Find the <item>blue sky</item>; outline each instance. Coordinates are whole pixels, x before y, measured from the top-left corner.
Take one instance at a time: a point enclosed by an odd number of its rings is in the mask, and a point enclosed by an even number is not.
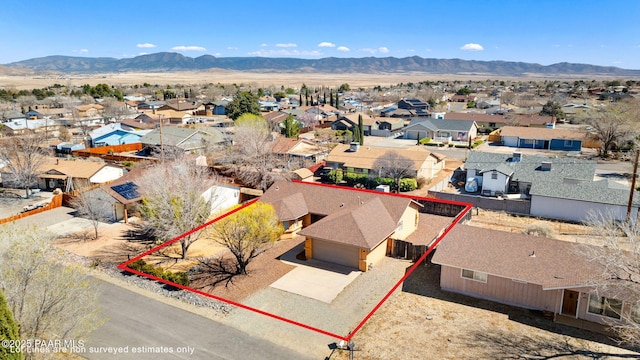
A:
[[[49,0],[3,0],[0,9],[0,64],[52,55],[125,58],[147,53],[170,51],[194,57],[206,54],[222,57],[241,57],[254,56],[312,58],[335,57],[405,57],[417,55],[423,58],[518,61],[548,65],[560,62],[567,62],[640,69],[640,0],[601,1],[573,0],[395,1],[265,1],[197,0],[193,1]]]

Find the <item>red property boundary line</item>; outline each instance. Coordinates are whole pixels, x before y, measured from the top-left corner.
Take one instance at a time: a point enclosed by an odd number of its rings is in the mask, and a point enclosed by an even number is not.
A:
[[[142,272],[132,269],[128,267],[131,263],[168,246],[195,232],[207,227],[225,217],[230,215],[259,201],[259,199],[254,199],[246,203],[241,206],[211,220],[206,223],[143,253],[117,266],[118,269],[141,276],[178,288],[229,304],[233,306],[247,310],[293,325],[341,340],[349,342],[356,334],[375,313],[426,258],[440,242],[460,221],[472,209],[472,204],[454,201],[399,194],[383,193],[373,190],[346,188],[334,185],[321,184],[298,181],[294,182],[312,186],[321,186],[353,191],[374,193],[385,196],[394,196],[412,199],[443,203],[460,206],[464,206],[464,208],[446,228],[436,240],[405,274],[374,307],[353,330],[349,332],[347,336],[343,336],[293,320],[255,308],[230,300],[213,295],[190,287],[185,286]]]

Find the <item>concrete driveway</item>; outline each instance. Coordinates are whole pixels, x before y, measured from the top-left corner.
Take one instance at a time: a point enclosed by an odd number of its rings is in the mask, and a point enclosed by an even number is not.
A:
[[[271,287],[291,293],[318,300],[327,303],[331,303],[343,289],[358,277],[361,273],[359,270],[335,264],[314,260],[306,260],[302,261],[295,258],[295,254],[299,253],[304,244],[301,244],[280,257],[283,262],[297,267],[270,285]]]

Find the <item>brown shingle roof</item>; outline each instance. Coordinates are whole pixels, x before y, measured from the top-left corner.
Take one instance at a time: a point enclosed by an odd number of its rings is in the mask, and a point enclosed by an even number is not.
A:
[[[339,144],[330,152],[326,160],[328,162],[332,162],[343,163],[345,167],[349,167],[367,169],[373,169],[374,164],[377,159],[388,153],[394,153],[411,159],[414,165],[412,169],[416,170],[420,169],[426,161],[430,159],[436,163],[443,159],[444,155],[433,153],[424,149],[424,147],[417,146],[405,149],[394,149],[377,147],[361,146],[357,152],[349,151],[350,147],[348,144]]]
[[[536,114],[519,114],[497,115],[474,113],[455,113],[451,112],[445,114],[445,119],[450,120],[473,120],[477,122],[481,122],[501,124],[517,124],[521,126],[542,125],[555,122],[551,116],[544,116]]]
[[[380,198],[376,197],[362,203],[354,208],[347,208],[337,212],[299,231],[299,235],[326,240],[368,249],[374,248],[392,234],[398,226],[383,204]]]
[[[453,221],[454,218],[423,213],[419,214],[418,226],[415,231],[402,241],[410,242],[414,245],[428,245],[439,235],[441,231]]]
[[[587,285],[591,279],[595,278],[599,273],[593,264],[578,253],[576,243],[515,233],[494,230],[464,225],[457,225],[442,241],[438,246],[432,261],[437,264],[482,272],[492,275],[541,285],[545,289],[577,287]]]
[[[281,221],[295,220],[309,213],[309,211],[304,200],[304,198],[301,193],[294,193],[271,203],[275,209],[278,216]]]
[[[542,128],[524,127],[504,126],[501,130],[501,136],[515,136],[526,139],[584,139],[585,134],[578,131],[567,129],[556,129]]]
[[[87,161],[77,160],[73,161],[69,160],[55,159],[41,166],[39,170],[43,173],[38,177],[45,178],[49,177],[44,173],[57,174],[61,174],[66,177],[71,176],[72,178],[89,179],[108,164],[103,162]]]

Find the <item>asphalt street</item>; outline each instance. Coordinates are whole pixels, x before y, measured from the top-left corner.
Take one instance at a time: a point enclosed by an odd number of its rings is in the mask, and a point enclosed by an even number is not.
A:
[[[100,281],[100,300],[103,313],[108,319],[102,327],[94,331],[84,346],[85,353],[78,354],[88,359],[246,359],[305,359],[305,355],[297,353],[264,340],[253,337],[236,329],[195,314],[143,296],[113,284]]]

